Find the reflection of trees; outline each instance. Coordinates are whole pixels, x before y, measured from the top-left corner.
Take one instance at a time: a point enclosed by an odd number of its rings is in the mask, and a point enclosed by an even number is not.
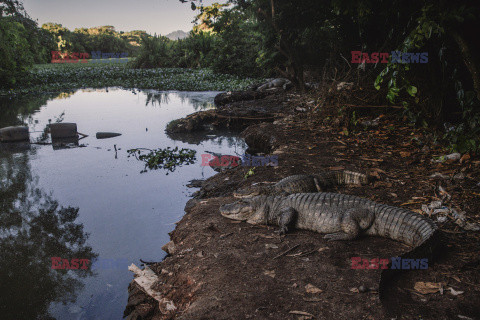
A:
[[[20,125],[25,123],[31,121],[30,115],[38,110],[47,103],[48,100],[53,98],[58,95],[54,93],[50,93],[52,94],[47,94],[35,96],[27,96],[19,97],[12,99],[4,98],[0,99],[0,128],[13,125]]]
[[[172,140],[179,141],[190,144],[198,145],[206,141],[211,141],[215,145],[224,145],[224,143],[229,147],[239,146],[241,147],[245,147],[244,141],[238,137],[238,133],[230,131],[218,130],[211,131],[202,131],[190,133],[172,133],[166,132],[167,136]]]
[[[75,223],[79,209],[71,207],[64,208],[38,187],[30,172],[28,152],[14,153],[1,149],[0,154],[0,291],[0,313],[2,319],[35,319],[40,317],[47,316],[48,308],[51,302],[71,302],[76,300],[76,290],[81,288],[83,284],[80,279],[91,274],[91,270],[51,270],[51,257],[61,257],[66,259],[79,258],[92,259],[96,257],[91,247],[85,245],[88,235],[84,232],[82,224]]]
[[[196,92],[164,92],[148,90],[143,90],[143,92],[147,97],[145,105],[147,106],[150,104],[153,106],[159,106],[170,103],[170,95],[177,95],[182,103],[187,103],[192,105],[195,111],[204,110],[214,107],[213,97],[208,96],[204,93]]]
[[[166,92],[144,91],[147,96],[146,103],[145,101],[145,106],[148,106],[150,103],[152,106],[156,106],[156,105],[160,106],[163,104],[168,104],[170,101],[168,92],[167,92]]]
[[[62,92],[60,93],[54,98],[55,100],[66,99],[70,98],[75,92],[76,91],[71,91],[69,92]]]

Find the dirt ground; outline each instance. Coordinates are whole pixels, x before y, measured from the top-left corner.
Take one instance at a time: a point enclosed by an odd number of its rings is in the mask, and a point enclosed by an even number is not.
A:
[[[186,207],[186,214],[171,234],[170,253],[165,261],[149,266],[160,278],[153,287],[164,300],[160,303],[144,293],[134,281],[129,288],[130,297],[125,312],[127,319],[480,319],[480,231],[465,231],[451,216],[438,223],[442,236],[442,251],[435,261],[429,261],[428,270],[414,270],[404,273],[391,282],[387,294],[388,307],[381,307],[378,296],[379,270],[356,270],[351,268],[351,257],[390,258],[410,250],[406,245],[384,238],[366,237],[346,242],[327,242],[318,234],[297,229],[284,236],[278,236],[272,227],[256,226],[230,220],[220,216],[218,209],[221,204],[233,202],[232,191],[257,182],[274,182],[293,174],[346,169],[367,173],[376,180],[363,187],[343,186],[331,191],[365,197],[375,201],[406,208],[422,213],[422,206],[440,199],[445,206],[465,213],[468,223],[480,222],[480,158],[470,155],[440,163],[431,161],[437,156],[449,153],[434,141],[434,137],[429,130],[406,125],[394,110],[383,108],[323,109],[317,113],[313,97],[290,93],[270,96],[249,103],[235,102],[225,107],[257,106],[264,111],[270,106],[276,122],[254,124],[242,133],[250,148],[257,152],[273,153],[279,156],[279,165],[275,167],[256,167],[252,176],[244,178],[250,168],[240,166],[216,175],[205,182],[196,199],[190,200]],[[423,294],[414,289],[416,282],[430,282],[439,289],[435,293]],[[362,121],[376,119],[379,125],[361,125]],[[355,121],[350,120],[354,109]]]

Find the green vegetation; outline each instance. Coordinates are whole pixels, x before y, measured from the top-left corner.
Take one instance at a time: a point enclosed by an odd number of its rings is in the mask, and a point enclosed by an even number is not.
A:
[[[480,48],[476,31],[480,29],[480,2],[467,0],[452,1],[442,0],[407,1],[367,0],[335,0],[329,1],[229,0],[226,5],[215,3],[207,7],[197,0],[178,0],[190,3],[193,10],[198,10],[195,26],[186,39],[172,40],[165,37],[149,35],[142,31],[118,32],[111,26],[76,29],[72,32],[58,24],[50,23],[39,28],[25,13],[19,0],[0,0],[0,35],[1,39],[0,88],[15,88],[14,92],[29,92],[64,88],[111,86],[185,90],[227,90],[240,88],[251,80],[243,81],[236,77],[284,77],[290,79],[299,91],[307,90],[306,82],[317,82],[319,88],[329,88],[342,81],[354,83],[356,88],[377,89],[365,101],[372,104],[392,104],[404,106],[406,119],[419,125],[436,126],[454,150],[479,151],[478,135],[480,131]],[[106,52],[125,51],[137,57],[125,66],[99,66],[95,69],[83,66],[36,67],[30,73],[26,73],[34,63],[47,63],[51,49],[65,52],[100,51]],[[352,50],[370,54],[376,52],[428,53],[428,63],[352,63]]]
[[[241,89],[253,83],[255,79],[241,78],[236,76],[216,74],[207,69],[158,68],[154,69],[130,69],[123,62],[85,63],[73,63],[35,65],[23,78],[19,79],[14,89],[0,89],[0,95],[5,95],[62,91],[78,88],[94,88],[115,87],[166,90],[193,91],[224,91]]]
[[[318,1],[314,0],[292,1],[266,0],[235,0],[229,1],[233,6],[220,8],[202,7],[201,1],[179,0],[201,6],[201,12],[207,12],[205,26],[213,28],[217,38],[215,52],[217,66],[211,66],[217,71],[220,64],[224,72],[235,73],[253,66],[265,74],[275,74],[289,78],[299,90],[305,90],[306,74],[310,81],[321,82],[327,89],[334,82],[347,81],[352,82],[363,88],[377,88],[381,96],[372,94],[372,104],[399,104],[405,107],[405,114],[409,120],[421,125],[430,125],[444,131],[444,137],[455,151],[480,151],[480,48],[476,31],[480,29],[480,3],[464,0],[455,2],[431,0],[422,1],[350,0]],[[351,64],[351,51],[359,51],[367,53],[399,51],[405,53],[428,52],[428,63],[373,63]],[[253,63],[248,51],[241,52],[247,47],[241,41],[250,41],[254,44]],[[244,29],[247,35],[234,39]],[[443,124],[446,120],[450,122],[445,131]],[[216,19],[210,19],[213,11]],[[240,31],[228,33],[228,29]],[[236,20],[237,14],[244,18]],[[222,49],[222,43],[229,44]],[[239,63],[232,67],[229,63]]]
[[[53,43],[46,32],[38,28],[36,22],[29,17],[24,10],[20,2],[16,0],[0,0],[0,87],[11,87],[15,85],[18,79],[22,78],[28,69],[35,63],[43,63],[47,62],[48,47]]]
[[[214,72],[247,77],[259,77],[269,74],[266,67],[268,64],[265,60],[267,56],[262,50],[262,41],[261,34],[256,30],[257,25],[251,14],[241,10],[237,7],[226,9],[227,5],[214,4],[206,7],[200,7],[200,11],[195,20],[197,24],[187,38],[174,41],[162,36],[151,37],[147,36],[142,37],[142,45],[138,53],[137,59],[132,62],[131,67],[136,68],[171,67],[192,68],[211,68]]]
[[[171,150],[169,146],[165,149],[157,149],[153,150],[144,148],[139,148],[127,150],[129,157],[133,155],[137,160],[145,162],[145,168],[140,172],[142,173],[147,172],[147,168],[151,170],[165,169],[171,172],[175,170],[177,166],[193,164],[196,159],[195,155],[196,151],[191,149],[187,149],[183,148],[179,150],[178,146]],[[141,153],[146,150],[146,151],[150,151],[146,154]],[[166,174],[168,175],[168,171]]]
[[[254,175],[255,174],[254,169],[255,171],[255,166],[254,168],[250,168],[246,174],[245,173],[244,179],[248,179],[249,177]]]
[[[127,52],[129,56],[134,56],[140,44],[140,40],[142,36],[147,36],[146,31],[117,32],[113,26],[105,26],[89,28],[77,28],[72,32],[60,24],[52,23],[47,23],[42,25],[42,30],[46,31],[53,40],[55,44],[49,48],[52,51],[60,51],[64,53],[69,53],[76,52],[83,53],[85,52],[91,54],[92,51],[111,52]]]

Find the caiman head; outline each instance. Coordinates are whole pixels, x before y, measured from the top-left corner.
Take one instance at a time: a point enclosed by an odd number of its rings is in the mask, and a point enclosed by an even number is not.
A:
[[[255,208],[251,202],[247,200],[240,200],[230,204],[225,204],[220,207],[220,211],[221,215],[227,218],[235,220],[246,221],[251,220],[255,213]]]
[[[249,187],[241,189],[240,189],[233,192],[233,196],[236,198],[250,198],[258,195],[261,193],[261,189],[257,187]]]

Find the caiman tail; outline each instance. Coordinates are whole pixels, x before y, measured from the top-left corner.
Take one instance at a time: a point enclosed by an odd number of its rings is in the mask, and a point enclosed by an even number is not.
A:
[[[417,213],[404,209],[381,204],[376,204],[374,209],[376,214],[376,218],[374,223],[370,229],[365,233],[369,234],[382,236],[405,243],[414,247],[413,249],[399,256],[402,259],[427,259],[430,265],[440,242],[438,229],[435,223],[431,220]],[[388,309],[388,304],[386,301],[386,292],[389,287],[388,284],[392,278],[405,270],[397,269],[391,269],[391,264],[390,262],[387,269],[382,269],[379,286],[379,298],[383,305]]]
[[[341,171],[334,171],[327,173],[323,173],[326,174],[332,174],[334,178],[335,183],[338,185],[350,185],[348,184],[357,185],[363,185],[368,184],[368,177],[367,175],[362,173],[345,170]]]

